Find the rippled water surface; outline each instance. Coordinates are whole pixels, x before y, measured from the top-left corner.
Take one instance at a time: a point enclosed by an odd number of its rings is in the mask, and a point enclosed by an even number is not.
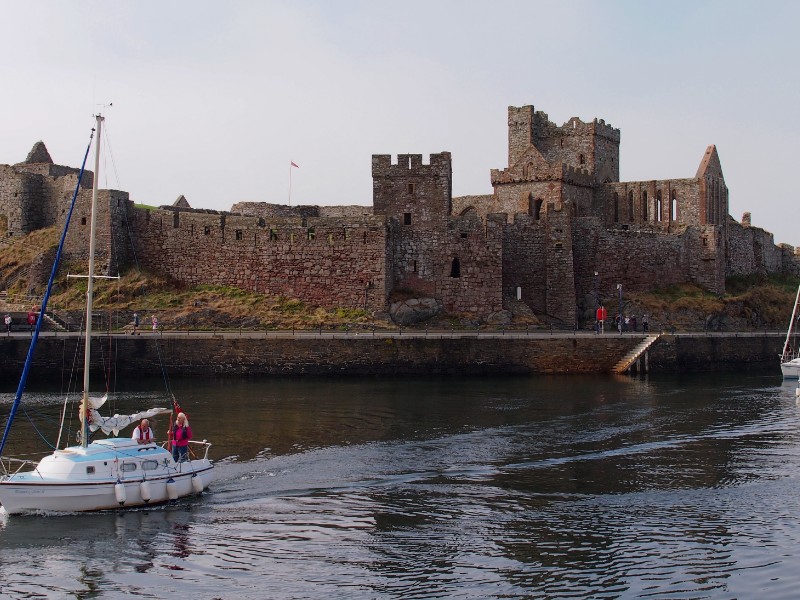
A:
[[[800,587],[800,561],[796,557],[800,535],[800,420],[794,387],[774,376],[700,376],[689,378],[612,379],[608,378],[352,379],[172,381],[173,390],[190,416],[195,435],[212,441],[218,481],[203,497],[156,509],[115,513],[10,517],[0,512],[0,597],[33,597],[268,598],[796,598]],[[32,390],[7,452],[30,452],[40,443],[31,421],[48,437],[64,396],[59,392]],[[164,402],[163,385],[142,380],[132,392],[116,395],[116,413]],[[4,425],[12,393],[0,396],[0,416]],[[157,435],[167,423],[156,420]]]

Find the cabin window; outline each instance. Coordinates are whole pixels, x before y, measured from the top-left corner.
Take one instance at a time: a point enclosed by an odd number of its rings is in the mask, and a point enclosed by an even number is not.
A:
[[[235,234],[236,240],[241,241],[243,238],[243,232],[244,231],[236,229]]]
[[[411,225],[412,223],[412,217],[410,212],[408,213],[404,213],[403,218],[403,224],[406,225]]]
[[[309,241],[313,241],[315,238],[315,232],[314,228],[309,228],[307,232],[307,238]]]
[[[95,472],[95,467],[93,466],[87,466],[86,469],[86,473],[89,474],[94,474]]]
[[[143,471],[149,471],[158,469],[159,465],[158,461],[154,460],[146,460],[141,463],[141,467]]]
[[[410,194],[414,194],[416,189],[416,184],[414,183],[408,183],[408,193]]]
[[[277,229],[271,228],[269,234],[269,240],[272,241],[277,241],[278,237],[278,233]]]
[[[121,465],[121,471],[124,472],[133,472],[137,470],[137,466],[136,463],[130,462],[123,462]]]

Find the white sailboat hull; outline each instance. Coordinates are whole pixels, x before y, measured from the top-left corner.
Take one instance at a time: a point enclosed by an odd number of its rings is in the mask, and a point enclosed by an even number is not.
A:
[[[34,470],[11,474],[0,480],[0,503],[8,514],[47,512],[79,512],[148,506],[201,493],[213,482],[213,465],[207,457],[175,464],[170,452],[154,444],[140,445],[126,438],[112,438],[91,443],[85,448],[75,447],[57,451],[43,459]]]
[[[800,357],[795,359],[781,364],[781,368],[784,379],[800,379]]]

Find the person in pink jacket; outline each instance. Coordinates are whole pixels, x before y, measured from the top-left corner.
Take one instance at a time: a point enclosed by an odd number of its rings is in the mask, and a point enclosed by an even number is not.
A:
[[[181,412],[177,415],[175,424],[172,433],[172,451],[175,462],[181,462],[189,460],[188,455],[188,445],[189,441],[192,437],[192,432],[185,414]]]

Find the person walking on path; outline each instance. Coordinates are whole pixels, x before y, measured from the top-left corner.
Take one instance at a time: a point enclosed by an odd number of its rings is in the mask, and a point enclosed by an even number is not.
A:
[[[138,312],[134,312],[133,315],[133,326],[132,335],[136,335],[138,330],[139,324],[139,317]]]
[[[4,317],[4,324],[6,328],[7,333],[10,333],[12,328],[12,317],[7,312]]]

